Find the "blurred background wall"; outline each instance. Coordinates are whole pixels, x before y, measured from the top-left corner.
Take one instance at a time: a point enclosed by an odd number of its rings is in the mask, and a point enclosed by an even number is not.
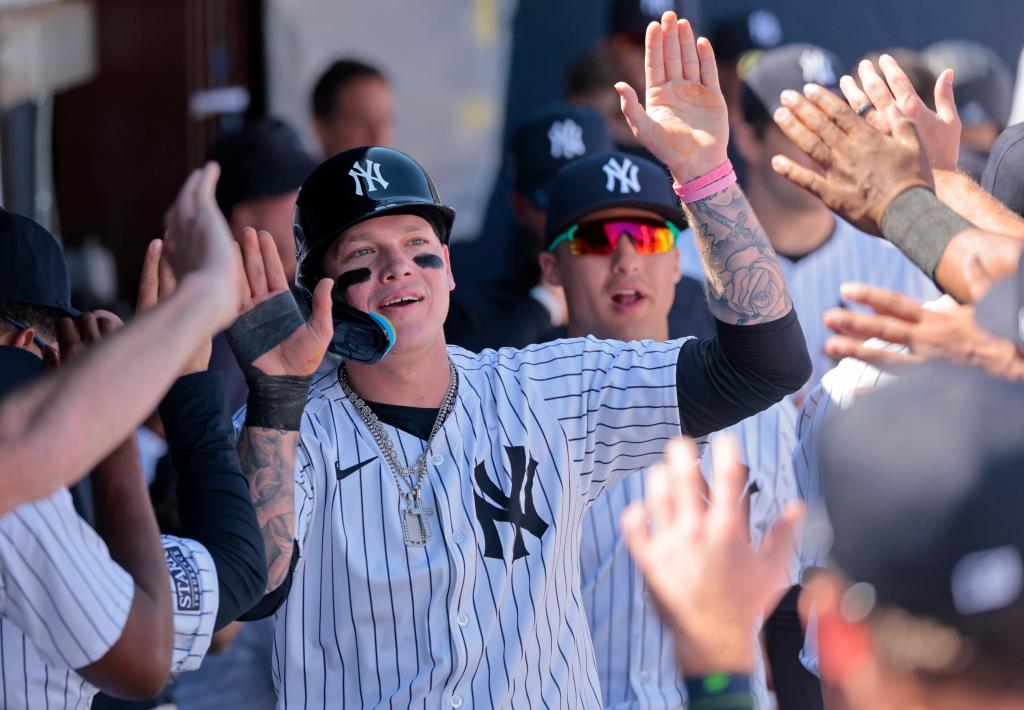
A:
[[[351,54],[378,64],[393,79],[397,102],[397,145],[420,159],[434,175],[443,197],[459,207],[457,264],[464,280],[486,278],[509,234],[502,144],[510,129],[531,110],[562,95],[566,65],[605,35],[608,0],[373,0],[0,0],[0,169],[4,205],[42,221],[60,235],[77,260],[82,253],[99,254],[72,264],[76,278],[107,280],[106,289],[131,300],[145,242],[160,233],[162,213],[190,168],[200,164],[216,131],[269,112],[288,120],[309,139],[309,91],[318,72],[334,57]],[[777,14],[785,41],[810,41],[829,47],[849,63],[870,49],[895,46],[919,48],[943,38],[970,38],[989,45],[1016,71],[1024,37],[1024,0],[861,0],[853,4],[821,0],[704,0],[697,13],[704,28],[721,18],[763,7]]]

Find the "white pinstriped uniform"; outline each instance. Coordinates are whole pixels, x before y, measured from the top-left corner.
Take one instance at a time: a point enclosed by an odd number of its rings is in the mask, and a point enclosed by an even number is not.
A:
[[[64,488],[48,498],[24,504],[0,518],[0,697],[4,707],[55,707],[88,708],[97,690],[73,671],[101,659],[121,636],[132,602],[135,587],[130,575],[111,559],[104,541],[75,513],[69,492]],[[217,580],[213,562],[205,548],[195,541],[163,536],[163,545],[170,575],[175,630],[173,664],[175,671],[197,668],[210,644],[218,602]]]
[[[824,342],[831,333],[821,322],[822,313],[829,308],[845,305],[858,310],[863,310],[858,304],[843,304],[839,291],[842,282],[857,281],[901,292],[919,302],[938,297],[939,293],[932,282],[896,248],[883,240],[863,233],[836,216],[836,225],[831,238],[813,252],[795,261],[780,255],[778,259],[803,330],[813,365],[813,375],[800,393],[805,394],[836,364],[824,353]],[[691,231],[686,232],[679,238],[680,262],[683,273],[704,281],[702,265]]]
[[[434,440],[423,485],[423,501],[433,509],[432,536],[422,548],[406,547],[400,521],[400,497],[380,450],[340,388],[335,364],[327,360],[315,377],[303,420],[296,462],[296,521],[300,555],[287,599],[277,612],[274,663],[279,707],[432,707],[599,708],[601,703],[592,646],[580,592],[580,537],[584,510],[614,481],[661,458],[666,442],[680,431],[675,365],[682,341],[622,343],[587,338],[474,354],[449,346],[460,380],[456,405]],[[405,466],[423,451],[424,441],[385,424]]]

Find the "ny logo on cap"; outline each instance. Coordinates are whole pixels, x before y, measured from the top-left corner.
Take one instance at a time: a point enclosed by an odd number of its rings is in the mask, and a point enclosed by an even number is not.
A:
[[[360,178],[365,180],[367,194],[376,191],[378,185],[385,190],[389,184],[381,175],[380,170],[380,164],[368,159],[367,158],[365,168],[360,165],[358,160],[348,172],[355,182],[355,193],[359,196],[364,196],[363,185]]]
[[[825,86],[833,85],[837,81],[834,69],[828,57],[820,49],[806,49],[799,55],[798,62],[802,71],[804,83],[815,83]]]
[[[547,134],[550,142],[550,153],[552,158],[572,159],[584,155],[586,150],[582,137],[582,128],[570,118],[563,121],[557,121],[553,122]]]
[[[611,157],[602,168],[606,175],[606,190],[613,193],[618,182],[618,191],[622,194],[627,194],[631,192],[640,192],[641,188],[638,178],[639,166],[635,165],[627,156],[620,165],[615,157]]]

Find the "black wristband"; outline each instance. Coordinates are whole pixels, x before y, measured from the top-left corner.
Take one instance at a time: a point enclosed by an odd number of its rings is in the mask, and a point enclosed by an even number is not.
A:
[[[903,192],[891,202],[883,216],[881,227],[883,236],[895,246],[934,281],[937,267],[948,244],[957,234],[974,226],[940,201],[932,190],[922,187],[914,187]]]
[[[724,673],[712,673],[701,677],[685,679],[690,710],[740,710],[753,709],[755,705],[753,698],[749,676]]]
[[[245,421],[245,425],[287,431],[299,431],[301,423],[301,418],[306,402],[312,376],[269,376],[261,375],[247,377],[249,390]]]
[[[239,317],[225,333],[226,339],[240,366],[248,380],[254,371],[251,363],[286,339],[305,323],[292,294],[290,291],[281,293],[261,303],[249,312]]]

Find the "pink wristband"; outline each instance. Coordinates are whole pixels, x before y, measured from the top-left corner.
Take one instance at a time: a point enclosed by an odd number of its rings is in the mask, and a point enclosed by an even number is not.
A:
[[[682,184],[676,183],[673,186],[677,194],[681,196],[685,193],[691,192],[697,189],[701,188],[726,176],[734,170],[730,160],[726,161],[708,172],[694,179]]]
[[[730,171],[727,175],[698,189],[684,192],[682,188],[676,189],[676,193],[684,203],[692,203],[710,196],[722,191],[736,183],[737,177],[734,171]]]

